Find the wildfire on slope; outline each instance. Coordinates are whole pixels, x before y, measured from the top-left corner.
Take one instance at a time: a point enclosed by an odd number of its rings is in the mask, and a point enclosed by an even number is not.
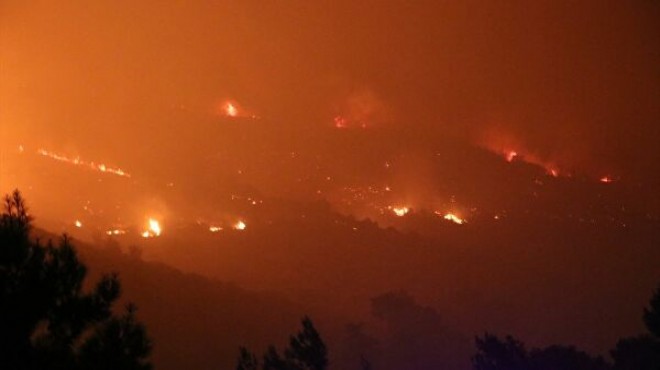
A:
[[[233,103],[229,102],[226,102],[224,106],[224,111],[226,116],[231,117],[237,117],[238,115],[238,110]]]
[[[505,159],[506,157],[507,162],[511,162],[516,158],[518,157],[518,153],[516,151],[510,150],[505,155]]]
[[[122,229],[112,229],[106,231],[106,235],[111,236],[123,235],[126,234],[126,231]]]
[[[408,207],[387,207],[392,210],[392,211],[396,216],[401,217],[405,216],[410,210]]]
[[[140,235],[144,238],[148,238],[160,236],[162,231],[159,221],[151,217],[148,221],[148,228]]]
[[[106,165],[102,163],[88,162],[83,160],[78,157],[70,157],[43,149],[38,149],[37,154],[42,156],[48,158],[61,162],[77,166],[84,167],[96,171],[110,174],[122,177],[130,178],[132,176],[130,174],[119,168],[111,167]]]
[[[219,226],[218,226],[213,225],[209,226],[209,231],[213,233],[216,233],[223,230],[223,227]]]
[[[219,105],[216,112],[220,115],[233,119],[246,118],[255,119],[259,119],[258,116],[250,112],[246,109],[240,104],[236,101],[231,99],[225,101]]]
[[[454,222],[456,224],[461,225],[467,222],[466,220],[462,218],[451,212],[445,213],[439,211],[435,211],[434,213],[439,216],[448,221]]]

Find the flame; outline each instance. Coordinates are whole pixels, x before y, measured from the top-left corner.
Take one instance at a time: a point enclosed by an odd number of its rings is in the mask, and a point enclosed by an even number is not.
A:
[[[210,226],[209,227],[209,231],[213,233],[215,233],[223,230],[223,227],[217,226],[212,226],[214,225]]]
[[[84,161],[78,157],[70,158],[64,155],[45,150],[46,149],[39,149],[36,153],[40,155],[57,161],[74,165],[79,166],[85,167],[89,169],[118,176],[130,178],[132,176],[119,168],[115,168],[107,166],[102,163],[88,162]]]
[[[148,221],[148,229],[144,231],[141,235],[141,236],[145,238],[154,237],[160,236],[162,230],[159,221],[151,217]]]
[[[598,180],[602,183],[612,183],[614,181],[611,177],[607,176],[605,176],[601,178]]]
[[[396,216],[401,217],[405,216],[409,211],[409,208],[407,207],[389,207]]]
[[[81,227],[83,226],[81,221],[77,220],[76,219],[74,223],[75,227],[79,228],[83,228]]]
[[[126,231],[121,229],[111,229],[113,230],[108,230],[107,229],[106,234],[110,236],[117,235],[122,235],[126,234]]]
[[[561,173],[563,176],[567,175],[564,171],[562,174],[555,164],[545,161],[541,159],[535,155],[528,153],[524,153],[522,154],[518,151],[512,150],[508,150],[503,153],[505,160],[510,163],[514,161],[520,161],[525,163],[530,164],[544,168],[547,174],[553,177],[559,177]]]
[[[506,158],[507,162],[512,162],[519,154],[515,151],[511,150],[506,153]]]
[[[336,128],[346,128],[347,126],[347,121],[344,117],[340,116],[336,116],[335,118],[334,116],[334,123]]]
[[[238,110],[234,104],[230,102],[226,102],[224,108],[225,115],[229,117],[237,117],[238,115]]]
[[[237,230],[245,230],[247,226],[243,221],[239,220],[233,226],[234,229]]]
[[[466,223],[466,220],[461,218],[456,215],[452,213],[447,213],[442,217],[446,220],[451,221],[459,225]],[[435,213],[439,215],[440,215],[440,213],[436,211]]]
[[[161,233],[161,227],[159,221],[155,219],[149,219],[149,230],[155,234],[157,236],[159,236]]]

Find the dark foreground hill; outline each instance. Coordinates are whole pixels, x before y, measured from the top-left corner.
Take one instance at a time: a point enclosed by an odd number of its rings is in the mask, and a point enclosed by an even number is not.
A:
[[[138,317],[146,324],[149,334],[154,341],[153,361],[156,369],[221,369],[232,368],[238,353],[238,346],[243,345],[255,348],[265,348],[268,344],[284,342],[287,338],[286,334],[294,331],[302,314],[302,309],[272,294],[251,292],[231,284],[205,278],[198,275],[184,273],[160,263],[145,262],[135,255],[122,254],[118,249],[97,247],[74,241],[81,258],[89,268],[91,281],[95,281],[101,273],[118,272],[123,290],[123,302],[118,307],[129,301],[134,302],[138,307]],[[42,238],[55,238],[57,237],[38,231]]]

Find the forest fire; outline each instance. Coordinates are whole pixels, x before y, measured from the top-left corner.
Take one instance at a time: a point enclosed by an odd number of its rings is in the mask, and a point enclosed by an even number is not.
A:
[[[161,230],[162,232],[161,226],[159,221],[151,217],[148,221],[148,228],[140,235],[144,238],[148,238],[161,236]]]
[[[396,216],[401,217],[405,216],[409,211],[409,208],[407,207],[389,207]]]
[[[461,218],[458,216],[452,213],[447,213],[442,216],[445,220],[450,221],[456,224],[461,225],[467,222],[466,221],[466,220]],[[438,212],[435,214],[442,215],[442,213]]]
[[[347,121],[344,117],[340,116],[336,116],[335,118],[334,116],[334,124],[335,128],[340,128],[338,129],[346,128],[347,126]]]
[[[615,363],[628,348],[632,357],[660,344],[660,333],[640,333],[641,299],[657,282],[660,257],[660,129],[660,72],[660,1],[610,1],[604,7],[601,0],[524,2],[468,1],[158,1],[0,1],[0,196],[8,193],[0,219],[0,293],[0,369],[49,368],[257,369],[261,367],[377,370],[424,369],[485,370],[491,357],[509,356],[522,368],[580,368],[565,362],[595,360],[597,370],[631,368]],[[21,293],[32,284],[14,284],[25,266],[46,288]],[[66,246],[69,242],[89,269],[51,262],[74,257]],[[10,245],[15,235],[29,235],[27,255]],[[306,315],[315,322],[298,333],[291,333],[295,320]],[[115,271],[121,296],[111,307],[95,307],[115,294]],[[3,330],[33,311],[44,317]],[[89,271],[84,282],[54,280]],[[143,355],[136,367],[121,361]],[[311,367],[301,361],[324,356]],[[14,189],[27,201],[19,208]],[[298,357],[301,342],[311,351]],[[624,333],[640,340],[618,341]]]
[[[231,117],[237,117],[238,115],[238,110],[234,104],[230,102],[226,102],[224,106],[224,111],[226,116]]]
[[[106,231],[106,235],[111,236],[115,236],[122,235],[126,234],[126,231],[122,229],[112,229]]]
[[[246,223],[241,220],[240,220],[235,223],[234,222],[233,226],[232,226],[234,230],[238,230],[241,231],[246,229],[247,227]]]
[[[208,228],[210,232],[215,233],[219,232],[223,230],[223,227],[219,226],[216,226],[212,225]]]
[[[505,159],[506,157],[507,162],[511,162],[518,157],[518,153],[515,151],[508,151],[506,154]]]
[[[37,154],[57,161],[73,165],[87,168],[93,170],[118,176],[130,178],[132,176],[119,168],[114,168],[106,165],[102,163],[88,162],[83,160],[78,157],[71,158],[64,155],[45,150],[46,149],[38,149]]]

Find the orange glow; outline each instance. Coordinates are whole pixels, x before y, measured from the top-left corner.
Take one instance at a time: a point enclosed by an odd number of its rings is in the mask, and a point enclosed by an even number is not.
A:
[[[239,221],[234,224],[233,227],[236,230],[245,230],[247,226],[244,222],[239,220]]]
[[[108,230],[106,231],[106,235],[111,236],[123,235],[126,234],[126,231],[121,229],[111,229],[113,230]]]
[[[130,178],[132,176],[119,168],[115,168],[107,166],[101,163],[98,164],[94,162],[87,162],[82,160],[78,157],[72,158],[56,153],[48,151],[44,149],[38,149],[37,154],[57,161],[73,165],[85,167],[89,169],[118,176]]]
[[[404,216],[409,212],[409,208],[407,207],[390,207],[390,208],[395,215],[399,217],[403,217]]]
[[[601,178],[598,180],[602,183],[612,183],[613,181],[613,179],[612,178],[608,176],[605,176]]]
[[[548,172],[551,176],[556,177],[560,176],[559,175],[559,171],[555,169],[552,169],[552,168],[548,170]]]
[[[148,228],[140,235],[145,238],[156,237],[160,236],[162,231],[159,221],[151,217],[148,221]]]
[[[237,117],[238,115],[238,110],[234,104],[230,102],[227,102],[224,107],[225,114],[230,117]]]
[[[512,162],[517,156],[518,158],[518,153],[515,151],[508,151],[506,154],[506,159],[508,162]]]
[[[81,227],[83,226],[81,221],[77,220],[74,223],[75,227],[79,228],[83,228]]]
[[[452,213],[447,213],[442,216],[445,220],[447,220],[453,222],[459,225],[461,225],[467,222],[465,219],[463,219]],[[441,215],[441,213],[436,211],[435,213],[439,215]]]
[[[209,231],[213,233],[215,233],[223,230],[223,227],[217,226],[212,226],[214,225],[210,226],[209,227]]]
[[[346,128],[347,126],[347,122],[345,118],[341,116],[336,116],[334,119],[334,124],[336,128]]]

